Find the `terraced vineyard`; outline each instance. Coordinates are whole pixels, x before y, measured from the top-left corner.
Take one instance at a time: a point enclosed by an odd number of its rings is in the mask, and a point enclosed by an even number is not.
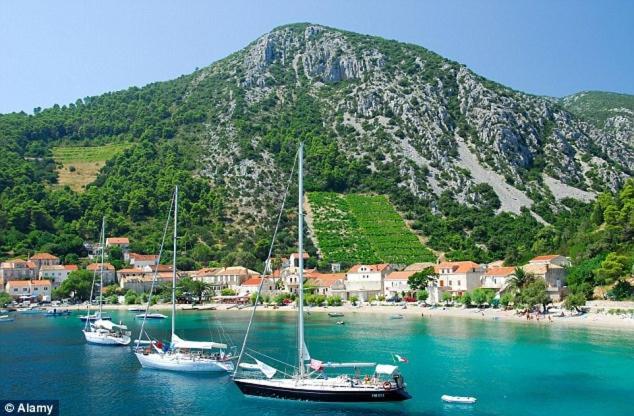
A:
[[[322,256],[327,262],[354,263],[390,263],[409,264],[417,262],[436,260],[433,255],[406,226],[403,220],[384,196],[353,194],[346,195],[326,192],[314,192],[307,195],[311,207],[313,227]]]
[[[58,180],[59,186],[68,186],[72,189],[79,192],[83,191],[87,185],[95,180],[99,171],[105,164],[110,159],[130,146],[129,144],[108,144],[100,146],[66,146],[54,147],[52,150],[54,159],[58,165]]]

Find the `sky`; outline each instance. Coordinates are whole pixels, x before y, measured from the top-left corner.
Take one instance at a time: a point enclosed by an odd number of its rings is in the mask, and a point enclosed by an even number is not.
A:
[[[170,79],[208,65],[242,48],[263,34],[280,25],[299,22],[310,22],[420,45],[467,66],[481,75],[515,89],[534,94],[560,97],[584,90],[602,90],[634,94],[634,1],[624,0],[444,0],[440,1],[370,0],[272,0],[178,1],[156,0],[0,0],[0,114],[15,111],[32,112],[33,108],[67,104],[84,97]]]

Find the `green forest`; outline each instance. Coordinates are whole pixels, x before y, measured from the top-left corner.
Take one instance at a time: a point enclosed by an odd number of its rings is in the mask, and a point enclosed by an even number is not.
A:
[[[129,236],[134,252],[156,253],[174,185],[181,186],[181,237],[178,267],[185,269],[208,265],[239,264],[260,270],[268,251],[277,209],[269,208],[264,220],[249,228],[233,221],[231,214],[240,195],[221,181],[212,182],[201,174],[203,147],[209,138],[206,126],[229,126],[233,136],[218,139],[227,148],[237,148],[235,157],[265,164],[262,154],[269,154],[282,172],[290,173],[299,141],[306,143],[306,191],[311,192],[384,195],[410,226],[424,237],[428,248],[444,253],[447,259],[485,262],[502,259],[509,265],[521,264],[536,255],[555,252],[571,256],[575,265],[570,276],[574,290],[588,294],[593,287],[619,282],[631,272],[633,253],[632,179],[616,193],[602,193],[595,203],[588,204],[570,199],[555,202],[554,197],[529,195],[536,203],[530,208],[549,224],[539,223],[527,208],[518,215],[497,211],[501,203],[490,185],[480,184],[471,189],[478,202],[464,206],[449,191],[430,198],[419,198],[402,185],[411,177],[371,146],[356,158],[349,157],[339,150],[338,139],[359,140],[338,118],[335,130],[324,124],[324,109],[304,76],[285,70],[278,61],[271,64],[272,83],[289,86],[278,93],[249,105],[245,91],[234,80],[245,81],[244,69],[240,67],[212,71],[208,68],[168,81],[82,99],[68,105],[34,109],[33,114],[17,113],[0,115],[0,232],[0,259],[22,256],[38,251],[49,251],[70,263],[87,254],[83,242],[97,240],[101,217],[105,215],[108,236]],[[119,149],[100,170],[95,180],[80,193],[59,184],[53,149],[85,147],[111,145]],[[287,206],[274,254],[289,255],[296,243],[296,212]],[[368,37],[354,38],[363,44],[370,42],[390,57],[387,67],[409,65],[414,73],[418,67],[403,56],[404,45]],[[423,49],[412,47],[430,63],[423,75],[432,79],[443,76],[442,58]],[[318,93],[325,96],[351,91],[353,80],[323,85]],[[365,221],[363,203],[349,197],[350,211],[357,216],[361,227],[371,228],[372,219]],[[337,261],[350,243],[347,239],[328,241]],[[454,101],[447,116],[452,124],[465,124]],[[406,261],[431,259],[428,250],[408,256]],[[230,95],[232,104],[230,120],[225,119],[225,106]],[[374,139],[380,141],[385,133],[378,130]],[[308,251],[314,256],[315,249],[308,240]],[[449,144],[441,152],[453,152]]]

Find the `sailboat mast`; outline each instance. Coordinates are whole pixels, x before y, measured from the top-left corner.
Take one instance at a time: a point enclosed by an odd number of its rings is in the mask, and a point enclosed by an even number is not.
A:
[[[300,143],[299,151],[298,172],[298,245],[298,264],[299,268],[298,275],[299,300],[298,309],[298,349],[299,371],[300,378],[305,375],[304,358],[304,324],[303,305],[304,301],[303,284],[304,271],[303,250],[303,143]]]
[[[101,242],[100,241],[101,248],[101,252],[100,275],[100,293],[99,312],[100,320],[102,315],[103,293],[103,275],[105,248],[105,215],[102,219]]]
[[[172,266],[173,270],[172,283],[172,313],[171,332],[173,338],[175,331],[175,322],[176,300],[176,276],[177,236],[177,229],[178,207],[178,184],[175,188],[174,205],[174,212],[173,247],[173,262]]]

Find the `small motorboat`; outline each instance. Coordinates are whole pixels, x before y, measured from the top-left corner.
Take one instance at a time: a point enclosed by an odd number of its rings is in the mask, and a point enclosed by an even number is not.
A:
[[[441,400],[448,403],[467,404],[472,404],[476,403],[477,399],[474,397],[453,396],[449,395],[443,395],[442,397],[441,395]]]
[[[396,315],[392,315],[391,314],[390,319],[403,319],[403,315],[399,314],[394,314]]]
[[[343,321],[337,321],[336,324],[339,325],[343,325],[346,323]]]
[[[149,313],[147,314],[143,313],[141,314],[137,314],[136,317],[138,319],[143,319],[144,317],[147,319],[166,319],[167,317],[168,316],[158,313]]]
[[[143,312],[148,308],[145,306],[140,305],[142,306],[132,306],[128,308],[128,311],[131,312]]]
[[[98,313],[93,314],[83,315],[78,318],[82,321],[96,321],[100,319],[103,320],[112,320],[112,318],[108,315],[103,315],[103,316]]]
[[[10,322],[15,320],[15,318],[13,317],[9,317],[9,315],[0,315],[0,322]]]
[[[47,308],[45,315],[48,317],[61,316],[65,316],[70,315],[70,310],[66,309],[53,308],[49,308],[48,310]]]
[[[339,312],[329,312],[328,315],[330,317],[343,317],[344,315],[343,313]]]

